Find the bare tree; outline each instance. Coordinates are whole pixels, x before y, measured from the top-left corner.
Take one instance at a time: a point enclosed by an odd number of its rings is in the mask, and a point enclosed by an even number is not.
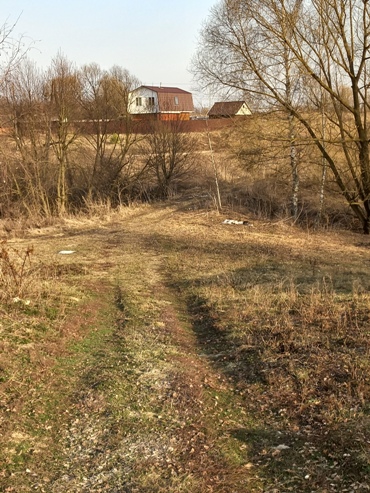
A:
[[[25,40],[24,36],[16,36],[15,31],[18,19],[14,23],[4,22],[0,27],[0,51],[1,55],[0,62],[0,82],[3,83],[7,80],[7,78],[27,54],[32,44],[29,40]]]
[[[94,149],[94,155],[93,164],[87,177],[88,193],[91,197],[101,194],[110,195],[123,169],[129,169],[131,162],[130,150],[139,137],[133,130],[133,123],[128,112],[128,96],[130,91],[139,84],[138,80],[125,69],[115,66],[108,71],[104,71],[96,63],[82,67],[81,74],[81,81],[83,85],[81,104],[83,111],[83,117],[85,122],[83,136]]]
[[[49,101],[49,108],[51,120],[51,145],[55,153],[58,165],[57,192],[57,210],[59,214],[63,214],[67,211],[68,205],[68,175],[71,171],[70,152],[78,136],[78,126],[74,123],[81,117],[80,105],[81,83],[76,69],[63,55],[58,54],[52,62],[52,65],[48,75],[49,80],[45,90],[45,94]]]
[[[13,23],[5,22],[0,26],[0,83],[1,103],[4,103],[4,94],[8,79],[19,64],[26,55],[32,44],[30,41],[25,42],[24,36],[17,36],[15,32],[17,20]],[[1,172],[2,178],[0,182],[0,215],[4,209],[3,202],[6,201],[9,205],[12,192],[9,189],[9,179],[10,173],[8,173],[9,163],[5,160],[3,155],[1,166]],[[6,118],[6,111],[4,111],[4,104],[2,104],[2,113],[1,117],[3,125],[8,125]]]
[[[13,178],[14,188],[20,196],[24,206],[34,212],[40,212],[45,215],[50,215],[52,207],[49,196],[51,181],[49,175],[50,128],[48,116],[45,112],[44,87],[45,80],[42,72],[38,70],[35,64],[26,59],[9,74],[3,92],[3,116],[7,120],[3,122],[10,131],[10,136],[13,140],[18,151],[14,157],[17,161],[17,166],[13,166],[10,173]]]
[[[183,121],[157,121],[153,123],[151,130],[146,139],[143,150],[144,154],[147,156],[146,161],[148,168],[155,174],[159,195],[160,197],[166,199],[173,193],[175,185],[190,171],[195,161],[195,153],[196,143],[195,138],[185,131]]]
[[[194,63],[194,71],[205,86],[215,84],[254,94],[256,99],[265,106],[278,103],[305,128],[308,136],[320,152],[335,178],[340,190],[362,225],[364,233],[370,234],[370,170],[368,112],[369,108],[368,89],[370,22],[370,3],[366,0],[313,0],[309,1],[285,0],[225,0],[213,9],[211,16],[202,33],[201,45]],[[325,124],[331,131],[323,133],[322,114],[306,110],[313,94],[319,95],[328,102],[320,107],[325,113]],[[290,73],[298,75],[296,89],[287,98],[287,60]],[[346,86],[351,88],[350,99],[342,88]]]

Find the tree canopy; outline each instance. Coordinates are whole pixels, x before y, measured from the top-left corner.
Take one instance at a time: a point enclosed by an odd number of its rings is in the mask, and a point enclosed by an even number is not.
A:
[[[332,172],[343,195],[361,223],[365,233],[370,234],[370,171],[368,115],[369,107],[368,89],[370,33],[370,1],[364,0],[223,0],[212,9],[211,14],[201,33],[200,45],[193,64],[193,71],[203,87],[215,86],[227,88],[252,95],[255,107],[261,111],[277,106],[286,110],[302,125],[311,141],[318,149]],[[325,116],[325,126],[322,119],[320,114]]]

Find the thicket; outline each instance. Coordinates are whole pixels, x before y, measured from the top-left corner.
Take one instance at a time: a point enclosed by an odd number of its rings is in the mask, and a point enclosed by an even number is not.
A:
[[[164,200],[180,194],[195,198],[201,206],[215,207],[241,214],[251,214],[266,219],[292,220],[309,227],[320,225],[353,226],[354,218],[341,195],[335,182],[327,177],[323,188],[321,158],[314,145],[310,144],[303,126],[296,129],[295,148],[295,161],[299,174],[299,188],[291,189],[291,141],[286,138],[289,121],[283,112],[257,113],[251,117],[230,120],[222,130],[210,131],[205,121],[204,132],[191,133],[182,122],[154,122],[143,131],[127,112],[129,93],[140,82],[126,70],[119,67],[106,71],[94,63],[78,69],[59,54],[48,71],[43,72],[26,59],[8,73],[1,86],[0,185],[0,218],[10,220],[20,217],[39,222],[57,216],[91,210],[92,205],[104,203],[114,207],[135,201]]]

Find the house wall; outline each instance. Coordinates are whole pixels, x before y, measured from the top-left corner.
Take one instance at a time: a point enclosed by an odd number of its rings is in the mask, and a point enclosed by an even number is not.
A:
[[[128,109],[129,113],[134,114],[139,114],[156,113],[159,111],[158,98],[157,93],[147,88],[139,88],[129,94]],[[141,98],[141,105],[138,107],[136,102],[137,98]],[[154,105],[149,105],[149,98],[154,98]]]
[[[190,113],[182,113],[168,112],[170,113],[163,112],[158,113],[144,113],[131,115],[134,121],[172,121],[190,121]]]
[[[159,120],[164,121],[180,121],[178,120],[185,121],[189,121],[190,119],[190,113],[183,112],[177,113],[171,113],[161,112],[159,115]]]
[[[251,115],[251,112],[247,105],[243,105],[240,109],[236,114],[236,116],[246,116]]]

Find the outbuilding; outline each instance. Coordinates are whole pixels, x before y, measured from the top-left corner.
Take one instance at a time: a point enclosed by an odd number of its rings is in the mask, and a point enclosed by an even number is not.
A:
[[[218,102],[214,103],[210,110],[208,112],[208,117],[213,119],[218,118],[229,118],[237,116],[246,116],[251,115],[251,111],[249,107],[245,101],[228,101],[226,102]]]

